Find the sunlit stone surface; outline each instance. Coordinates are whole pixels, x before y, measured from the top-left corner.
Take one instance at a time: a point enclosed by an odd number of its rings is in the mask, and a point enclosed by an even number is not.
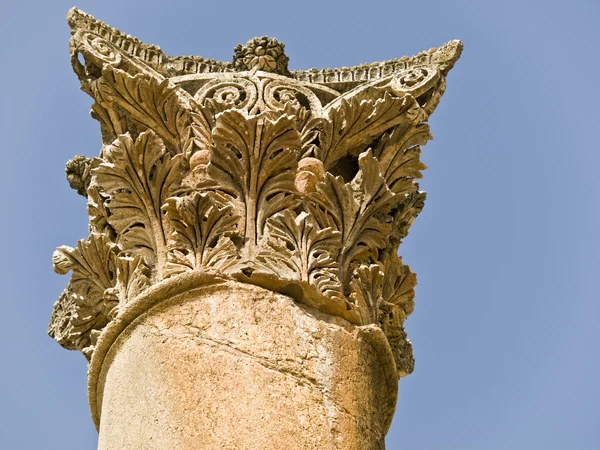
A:
[[[194,57],[172,57],[73,8],[69,13],[72,63],[83,90],[93,98],[92,116],[101,123],[102,145],[99,158],[76,157],[67,164],[67,178],[72,187],[87,198],[91,234],[74,247],[59,247],[52,258],[57,273],[72,272],[71,280],[55,306],[48,332],[65,348],[82,351],[90,362],[88,381],[92,416],[100,432],[99,449],[225,448],[230,449],[381,449],[395,409],[398,379],[414,370],[413,350],[402,325],[414,307],[415,276],[397,254],[400,243],[423,206],[425,195],[415,182],[425,167],[419,160],[421,147],[431,138],[427,121],[444,92],[446,76],[463,48],[458,40],[409,58],[339,69],[290,71],[283,44],[269,37],[256,38],[235,48],[233,62],[225,63]]]

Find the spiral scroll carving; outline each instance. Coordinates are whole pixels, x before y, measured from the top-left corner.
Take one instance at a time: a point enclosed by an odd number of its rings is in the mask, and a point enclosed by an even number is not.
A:
[[[90,34],[86,34],[83,40],[86,49],[95,57],[108,64],[118,66],[121,62],[121,54],[115,50],[111,44],[101,37]]]
[[[236,77],[223,80],[219,79],[211,81],[201,88],[195,95],[195,99],[199,104],[209,106],[219,112],[228,109],[235,109],[248,111],[253,108],[258,99],[258,91],[256,86],[252,81],[242,78]]]
[[[281,80],[272,80],[264,85],[263,96],[264,102],[268,109],[277,110],[284,109],[287,104],[296,109],[303,107],[315,113],[320,113],[322,108],[321,103],[316,95],[311,90],[300,85],[292,85],[288,82]]]
[[[390,84],[391,86],[396,92],[409,93],[416,97],[421,95],[432,87],[436,85],[439,80],[439,75],[437,71],[431,68],[423,67],[418,67],[406,70],[394,75]]]

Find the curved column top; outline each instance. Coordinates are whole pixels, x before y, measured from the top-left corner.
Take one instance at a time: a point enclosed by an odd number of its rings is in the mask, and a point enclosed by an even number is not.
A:
[[[64,274],[72,270],[71,280],[55,306],[48,332],[65,348],[80,350],[91,359],[97,338],[132,300],[164,281],[193,272],[256,285],[291,296],[295,300],[358,325],[374,324],[383,330],[391,346],[400,376],[411,373],[415,361],[403,325],[414,306],[415,275],[397,254],[400,243],[423,206],[425,196],[416,182],[425,166],[420,161],[421,148],[431,137],[427,121],[445,90],[445,77],[460,55],[463,46],[458,40],[409,58],[340,69],[289,71],[283,44],[269,37],[256,38],[235,48],[233,62],[225,63],[194,57],[168,57],[158,48],[131,37],[73,8],[69,13],[72,64],[84,91],[93,97],[92,116],[100,122],[103,143],[99,157],[77,156],[66,165],[69,184],[88,199],[90,235],[73,247],[59,247],[53,257],[55,271]]]

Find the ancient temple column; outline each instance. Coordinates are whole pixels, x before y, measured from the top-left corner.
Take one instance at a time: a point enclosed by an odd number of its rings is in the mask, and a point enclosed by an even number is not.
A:
[[[444,92],[446,75],[460,55],[462,44],[458,40],[409,58],[340,69],[289,71],[283,44],[263,36],[236,47],[232,64],[195,57],[172,57],[73,8],[69,13],[72,63],[83,90],[93,98],[92,116],[101,123],[102,145],[99,158],[77,156],[66,165],[69,184],[88,199],[90,235],[73,247],[59,247],[53,257],[55,271],[73,276],[55,306],[48,332],[65,348],[82,351],[89,361],[88,384],[92,417],[99,431],[99,449],[381,449],[395,409],[398,379],[412,372],[414,360],[403,323],[414,307],[415,276],[396,253],[426,197],[415,182],[425,167],[419,160],[421,148],[431,137],[427,121]]]

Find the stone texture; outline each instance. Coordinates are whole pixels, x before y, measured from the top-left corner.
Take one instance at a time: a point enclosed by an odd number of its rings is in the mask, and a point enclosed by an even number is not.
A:
[[[111,345],[98,373],[97,387],[101,408],[99,449],[190,449],[206,448],[275,450],[285,448],[312,449],[384,449],[384,436],[394,411],[389,401],[398,388],[394,371],[386,374],[383,368],[394,364],[389,346],[386,352],[371,344],[368,332],[344,320],[295,303],[291,298],[254,286],[233,282],[226,282],[192,289],[158,304],[132,322]],[[380,342],[386,343],[383,333],[378,330]]]
[[[338,69],[290,71],[284,45],[272,37],[255,38],[235,49],[232,63],[189,57],[172,57],[73,8],[67,18],[72,30],[71,60],[84,92],[93,97],[92,116],[101,123],[102,145],[99,157],[77,156],[67,164],[67,181],[87,199],[91,234],[74,247],[60,246],[52,256],[55,272],[73,275],[54,309],[48,332],[65,348],[81,350],[90,362],[90,403],[103,448],[190,448],[202,438],[207,448],[282,448],[286,439],[298,448],[380,448],[395,406],[397,377],[411,374],[415,362],[403,323],[413,309],[416,277],[398,255],[399,246],[423,206],[425,196],[416,183],[425,167],[420,161],[421,147],[432,137],[427,122],[443,95],[446,77],[463,48],[458,40],[409,58]]]

